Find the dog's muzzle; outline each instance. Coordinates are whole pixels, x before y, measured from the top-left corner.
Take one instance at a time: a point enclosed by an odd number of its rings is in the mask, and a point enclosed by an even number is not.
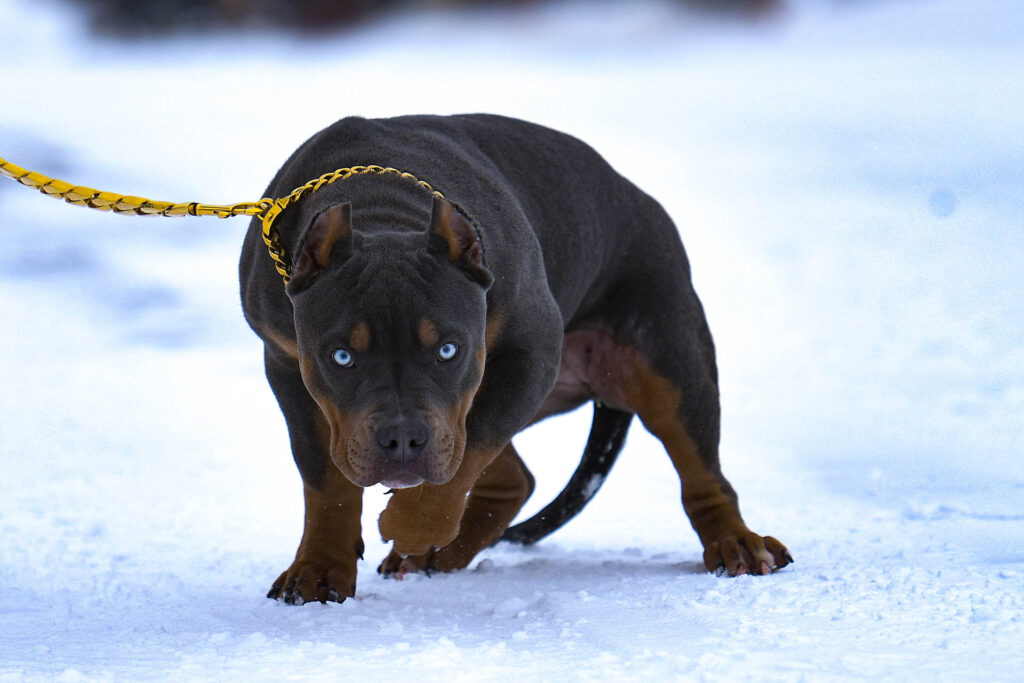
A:
[[[430,439],[430,432],[428,426],[421,420],[404,416],[399,416],[382,421],[376,426],[375,437],[383,455],[391,460],[403,463],[411,462],[420,459]]]
[[[430,466],[424,461],[431,449],[432,433],[428,423],[419,417],[401,414],[382,419],[375,425],[374,432],[383,476],[380,483],[391,488],[402,488],[415,486],[430,478],[428,470]]]

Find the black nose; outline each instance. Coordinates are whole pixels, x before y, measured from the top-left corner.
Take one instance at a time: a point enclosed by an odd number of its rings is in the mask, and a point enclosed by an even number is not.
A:
[[[418,459],[422,454],[429,440],[430,433],[423,421],[404,416],[383,420],[376,428],[376,437],[379,445],[386,456],[401,462],[407,462]]]

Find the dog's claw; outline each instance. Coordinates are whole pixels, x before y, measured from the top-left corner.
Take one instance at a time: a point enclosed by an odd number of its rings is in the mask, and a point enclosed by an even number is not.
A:
[[[424,555],[412,556],[402,556],[393,550],[381,563],[377,569],[378,573],[387,578],[393,578],[400,581],[408,574],[422,574],[429,577],[438,570],[433,561],[434,551]]]
[[[705,546],[704,565],[717,576],[727,575],[733,577],[749,574],[756,575],[767,575],[775,572],[791,562],[792,558],[785,546],[777,540],[769,536],[762,537],[750,531],[736,536],[725,536]]]
[[[340,603],[355,594],[354,571],[350,572],[344,571],[344,567],[333,566],[310,562],[296,562],[276,580],[267,594],[268,598],[280,601],[286,604],[299,606],[313,602],[327,603],[332,602]]]

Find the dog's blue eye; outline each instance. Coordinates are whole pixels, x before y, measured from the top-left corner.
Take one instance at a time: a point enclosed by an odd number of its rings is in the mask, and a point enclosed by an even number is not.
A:
[[[346,367],[350,367],[353,363],[353,358],[350,352],[344,349],[338,349],[333,354],[333,359],[339,366]]]
[[[439,350],[439,358],[444,361],[451,360],[457,354],[458,348],[456,344],[448,342],[442,345]]]

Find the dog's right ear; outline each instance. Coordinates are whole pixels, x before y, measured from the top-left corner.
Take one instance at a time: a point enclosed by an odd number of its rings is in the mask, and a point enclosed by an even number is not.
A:
[[[352,210],[351,204],[347,202],[328,207],[316,216],[300,241],[292,268],[292,276],[288,284],[288,293],[295,293],[305,288],[318,273],[327,268],[332,259],[343,259],[351,254],[352,244],[351,216]]]
[[[432,212],[428,234],[428,249],[434,254],[447,257],[448,261],[460,268],[487,290],[493,282],[493,278],[483,262],[483,248],[478,234],[470,222],[444,198],[433,196]]]

